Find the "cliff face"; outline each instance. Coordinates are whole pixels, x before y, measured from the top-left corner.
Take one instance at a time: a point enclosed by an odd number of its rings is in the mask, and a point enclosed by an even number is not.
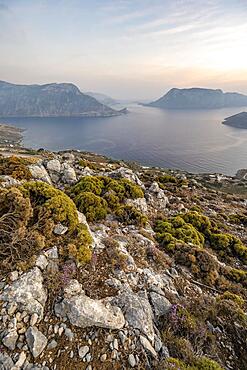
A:
[[[67,83],[58,84],[54,83],[43,85],[17,85],[1,81],[0,82],[0,117],[43,117],[62,116],[66,117],[81,116],[109,116],[118,115],[119,113],[113,109],[99,102],[93,97],[83,94],[75,85]]]
[[[195,175],[182,172],[148,168],[109,159],[92,153],[68,152],[53,153],[42,150],[36,151],[19,148],[0,157],[0,336],[1,340],[0,369],[60,370],[71,369],[100,369],[201,370],[246,369],[247,361],[246,346],[247,222],[246,205],[247,183],[243,169],[236,178],[217,175]]]
[[[173,88],[169,92],[159,99],[147,105],[156,107],[172,109],[213,109],[227,107],[231,107],[242,106],[247,105],[247,96],[241,94],[235,93],[223,93],[223,91],[219,89],[216,90],[199,88],[182,89]]]

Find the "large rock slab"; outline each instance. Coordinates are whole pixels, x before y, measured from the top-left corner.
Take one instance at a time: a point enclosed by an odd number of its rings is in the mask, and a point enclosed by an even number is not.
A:
[[[122,312],[120,308],[112,305],[101,300],[94,300],[85,295],[84,291],[82,289],[80,284],[76,280],[72,280],[69,285],[65,290],[64,296],[63,300],[55,305],[55,314],[59,317],[68,318],[71,324],[83,328],[93,326],[105,328],[110,329],[120,329],[125,325],[125,320]]]
[[[125,318],[129,325],[134,328],[138,329],[149,338],[149,339],[153,344],[154,338],[153,314],[146,292],[140,292],[136,294],[130,289],[123,292],[118,296],[114,299],[114,303],[118,305],[122,310]]]
[[[25,311],[30,314],[36,313],[40,320],[43,316],[43,312],[45,303],[47,299],[47,294],[44,288],[43,283],[43,277],[41,272],[39,268],[35,267],[30,271],[24,274],[16,280],[11,284],[5,288],[0,296],[0,301],[11,303],[16,303],[18,307],[19,311]]]

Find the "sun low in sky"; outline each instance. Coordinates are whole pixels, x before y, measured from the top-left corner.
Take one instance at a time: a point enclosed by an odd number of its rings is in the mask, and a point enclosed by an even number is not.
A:
[[[108,94],[116,98],[137,99],[151,99],[159,97],[172,87],[190,87],[195,86],[215,88],[221,88],[227,91],[236,91],[247,93],[247,0],[0,0],[0,80],[20,83],[74,82],[83,91],[94,91]]]

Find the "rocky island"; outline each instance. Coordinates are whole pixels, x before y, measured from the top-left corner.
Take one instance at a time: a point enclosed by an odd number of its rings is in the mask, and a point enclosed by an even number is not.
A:
[[[114,116],[122,114],[122,113],[101,103],[91,96],[84,94],[74,85],[70,83],[53,83],[42,85],[20,85],[9,83],[4,81],[0,81],[0,117],[84,117],[95,117]]]
[[[247,96],[242,94],[236,93],[225,93],[219,89],[193,88],[180,89],[176,88],[172,88],[163,96],[157,100],[145,105],[153,107],[163,108],[170,109],[215,109],[227,107],[236,107],[247,106]]]
[[[223,124],[239,128],[247,129],[247,112],[243,112],[236,114],[232,116],[225,118],[223,122],[222,122]]]
[[[53,152],[3,148],[6,156],[0,156],[0,333],[1,340],[0,369],[16,369],[31,370],[100,369],[211,370],[236,369],[245,370],[247,365],[246,344],[247,225],[247,185],[246,172],[240,171],[237,177],[229,177],[218,174],[195,175],[186,172],[143,167],[137,164],[115,161],[99,155],[77,151]]]

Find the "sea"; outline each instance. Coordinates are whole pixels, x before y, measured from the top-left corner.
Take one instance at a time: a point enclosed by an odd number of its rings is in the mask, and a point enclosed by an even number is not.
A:
[[[224,118],[243,111],[247,108],[229,108],[210,110],[168,110],[143,106],[131,103],[128,107],[129,113],[120,116],[96,118],[13,118],[1,119],[1,123],[11,124],[24,129],[23,146],[36,149],[42,148],[54,151],[73,149],[93,152],[109,156],[115,159],[123,159],[129,161],[135,161],[145,166],[156,166],[184,170],[194,173],[221,173],[233,176],[239,168],[247,168],[247,129],[240,129],[221,124]]]

